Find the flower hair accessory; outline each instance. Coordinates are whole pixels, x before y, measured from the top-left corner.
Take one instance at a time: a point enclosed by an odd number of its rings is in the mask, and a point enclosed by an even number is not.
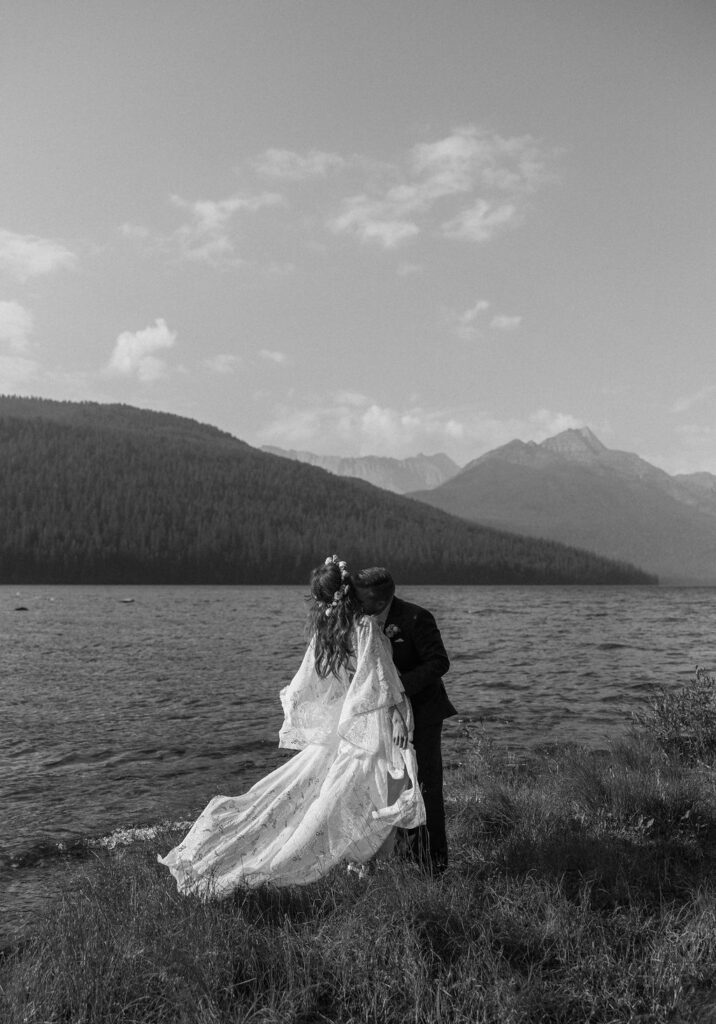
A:
[[[324,564],[327,566],[336,565],[340,571],[341,581],[341,586],[334,593],[332,603],[327,606],[325,614],[328,618],[335,612],[339,604],[348,593],[349,589],[350,574],[347,563],[343,560],[339,560],[337,555],[335,554],[326,558]]]

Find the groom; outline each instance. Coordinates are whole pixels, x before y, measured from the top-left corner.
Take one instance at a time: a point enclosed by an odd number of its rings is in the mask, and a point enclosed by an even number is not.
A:
[[[414,744],[418,770],[418,778],[426,810],[426,825],[405,832],[406,851],[409,856],[430,866],[433,871],[440,872],[447,866],[448,857],[443,796],[443,773],[441,747],[442,721],[458,713],[448,698],[442,679],[449,667],[449,662],[436,621],[429,611],[395,596],[395,584],[389,571],[381,566],[361,569],[352,576],[357,597],[365,613],[373,616],[390,640],[395,664],[414,713]]]

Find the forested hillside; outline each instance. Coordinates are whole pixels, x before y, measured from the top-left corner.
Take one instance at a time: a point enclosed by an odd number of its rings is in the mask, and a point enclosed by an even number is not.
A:
[[[305,582],[311,567],[334,550],[355,565],[388,564],[401,583],[634,583],[654,581],[636,569],[567,547],[483,528],[356,480],[335,477],[323,470],[262,452],[216,429],[179,417],[123,406],[0,397],[0,582],[263,583]]]

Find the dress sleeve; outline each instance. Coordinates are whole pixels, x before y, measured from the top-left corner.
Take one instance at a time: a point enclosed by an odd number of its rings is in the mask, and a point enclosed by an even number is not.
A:
[[[300,750],[311,744],[326,744],[335,733],[348,684],[347,673],[343,668],[339,676],[320,677],[316,671],[314,645],[312,640],[305,654],[301,665],[290,684],[280,691],[280,698],[284,714],[284,721],[279,734],[279,747]]]
[[[356,668],[341,711],[338,729],[341,738],[366,751],[374,753],[384,744],[392,706],[398,707],[410,732],[413,727],[412,710],[403,690],[397,671],[394,665],[389,641],[371,617],[367,616],[357,622],[355,636]]]

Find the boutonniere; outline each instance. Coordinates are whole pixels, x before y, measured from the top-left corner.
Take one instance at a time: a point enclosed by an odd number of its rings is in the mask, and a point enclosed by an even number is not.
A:
[[[400,628],[395,624],[390,624],[385,627],[384,632],[387,637],[392,641],[396,640],[400,633]]]

